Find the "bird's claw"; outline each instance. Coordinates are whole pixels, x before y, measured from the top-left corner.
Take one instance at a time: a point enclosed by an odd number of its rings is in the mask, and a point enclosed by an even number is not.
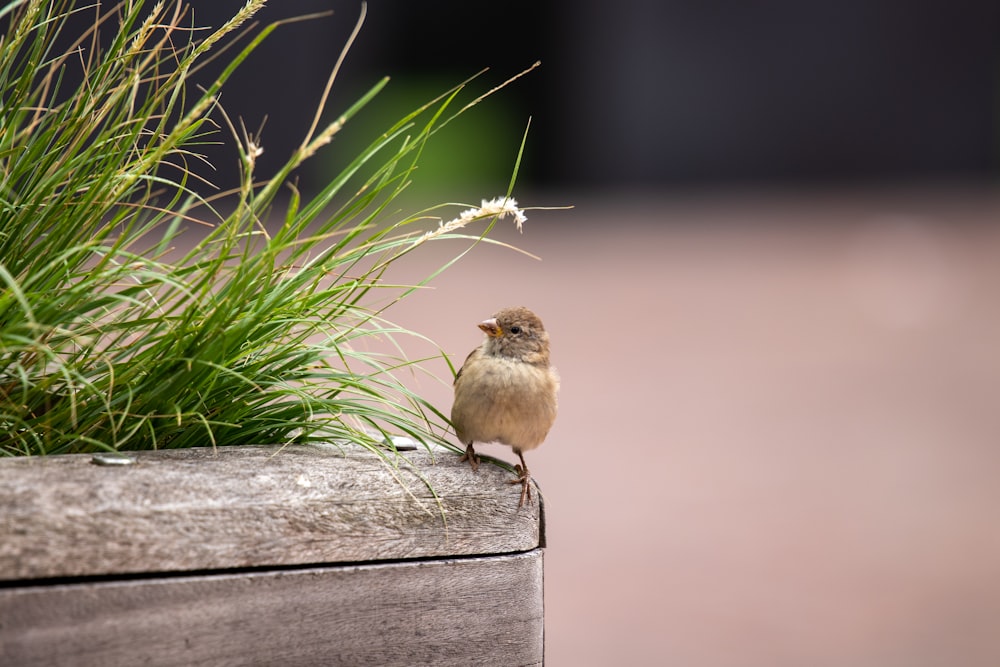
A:
[[[479,467],[480,459],[476,454],[473,445],[469,444],[467,447],[466,451],[459,460],[460,463],[467,461],[469,462],[473,472],[477,472]]]
[[[522,468],[522,465],[515,465],[515,471],[518,475],[517,479],[511,480],[507,483],[512,484],[521,484],[522,488],[518,508],[522,507],[525,503],[526,499],[529,505],[532,505],[531,477],[526,467]]]

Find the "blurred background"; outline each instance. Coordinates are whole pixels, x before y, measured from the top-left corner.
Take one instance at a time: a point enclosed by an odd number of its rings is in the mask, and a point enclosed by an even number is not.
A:
[[[542,259],[483,245],[387,316],[434,339],[458,364],[481,339],[475,324],[504,305],[526,304],[544,317],[563,379],[560,417],[545,446],[528,454],[529,464],[544,492],[549,545],[546,554],[546,647],[550,665],[833,666],[1000,665],[1000,192],[995,188],[1000,164],[1000,3],[970,0],[942,4],[896,0],[724,3],[624,0],[617,2],[370,2],[365,24],[333,90],[331,119],[385,74],[393,78],[383,95],[299,179],[306,191],[326,181],[342,160],[407,111],[488,66],[472,88],[482,92],[540,60],[542,66],[441,133],[412,192],[422,206],[447,201],[475,202],[504,193],[528,117],[532,124],[515,195],[523,206],[575,205],[572,211],[530,211],[523,235],[501,226],[496,236]],[[295,0],[267,8],[264,21],[333,8],[333,17],[283,26],[223,93],[223,105],[253,132],[263,124],[260,170],[266,175],[301,140],[330,69],[360,13],[359,2]],[[467,246],[435,243],[398,268],[398,280],[418,280]],[[450,406],[449,372],[444,362],[428,365],[442,380],[413,379],[442,410]],[[217,25],[243,3],[239,1],[193,1],[199,23]],[[222,146],[212,158],[222,185],[236,154]],[[510,450],[495,446],[484,451],[511,460]]]
[[[519,187],[590,189],[785,185],[927,180],[982,180],[995,174],[1000,156],[997,107],[1000,59],[1000,5],[986,0],[960,0],[947,4],[899,0],[771,1],[737,5],[650,0],[626,0],[616,3],[512,0],[495,6],[444,0],[409,3],[369,0],[366,22],[344,65],[330,105],[331,120],[383,76],[393,77],[391,85],[338,141],[364,141],[408,110],[488,67],[491,71],[471,86],[480,93],[540,60],[543,66],[444,134],[438,178],[505,184],[528,117],[533,123]],[[224,94],[223,105],[254,131],[267,116],[263,135],[274,165],[301,140],[328,74],[356,22],[362,5],[356,0],[290,0],[265,9],[262,22],[333,9],[334,16],[282,26],[252,57]],[[237,0],[194,0],[197,23],[219,25],[244,3]],[[314,165],[308,183],[324,183],[324,165]]]

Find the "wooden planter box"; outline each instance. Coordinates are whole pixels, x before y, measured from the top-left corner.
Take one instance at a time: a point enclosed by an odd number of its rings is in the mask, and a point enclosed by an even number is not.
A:
[[[0,460],[0,665],[530,665],[543,663],[542,547],[544,542],[541,500],[518,510],[519,487],[507,484],[513,474],[486,463],[475,474],[452,453],[406,452],[398,468],[388,467],[373,454],[356,447],[339,450],[296,446],[223,448],[134,453],[132,466],[99,466],[89,454]]]

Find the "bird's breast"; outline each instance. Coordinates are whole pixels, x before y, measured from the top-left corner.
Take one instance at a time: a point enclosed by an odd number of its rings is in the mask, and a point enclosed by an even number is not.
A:
[[[468,439],[484,442],[498,441],[522,450],[535,448],[543,441],[555,418],[557,406],[558,377],[551,368],[537,366],[509,359],[484,357],[479,359],[463,373],[456,385],[455,402],[453,406],[453,420],[458,430]]]

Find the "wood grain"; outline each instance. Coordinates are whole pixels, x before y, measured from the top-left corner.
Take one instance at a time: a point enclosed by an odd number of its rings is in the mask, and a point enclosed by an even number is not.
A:
[[[543,543],[541,502],[518,509],[519,487],[507,484],[514,474],[493,465],[483,465],[475,474],[451,452],[406,451],[392,466],[362,448],[261,447],[134,452],[135,465],[107,467],[92,464],[90,455],[1,459],[0,464],[0,580],[159,572],[171,572],[514,553],[532,550]]]
[[[540,665],[543,652],[542,551],[538,549],[523,554],[426,562],[314,568],[282,572],[189,576],[0,589],[0,664],[27,667],[38,665],[110,666],[343,665]]]

